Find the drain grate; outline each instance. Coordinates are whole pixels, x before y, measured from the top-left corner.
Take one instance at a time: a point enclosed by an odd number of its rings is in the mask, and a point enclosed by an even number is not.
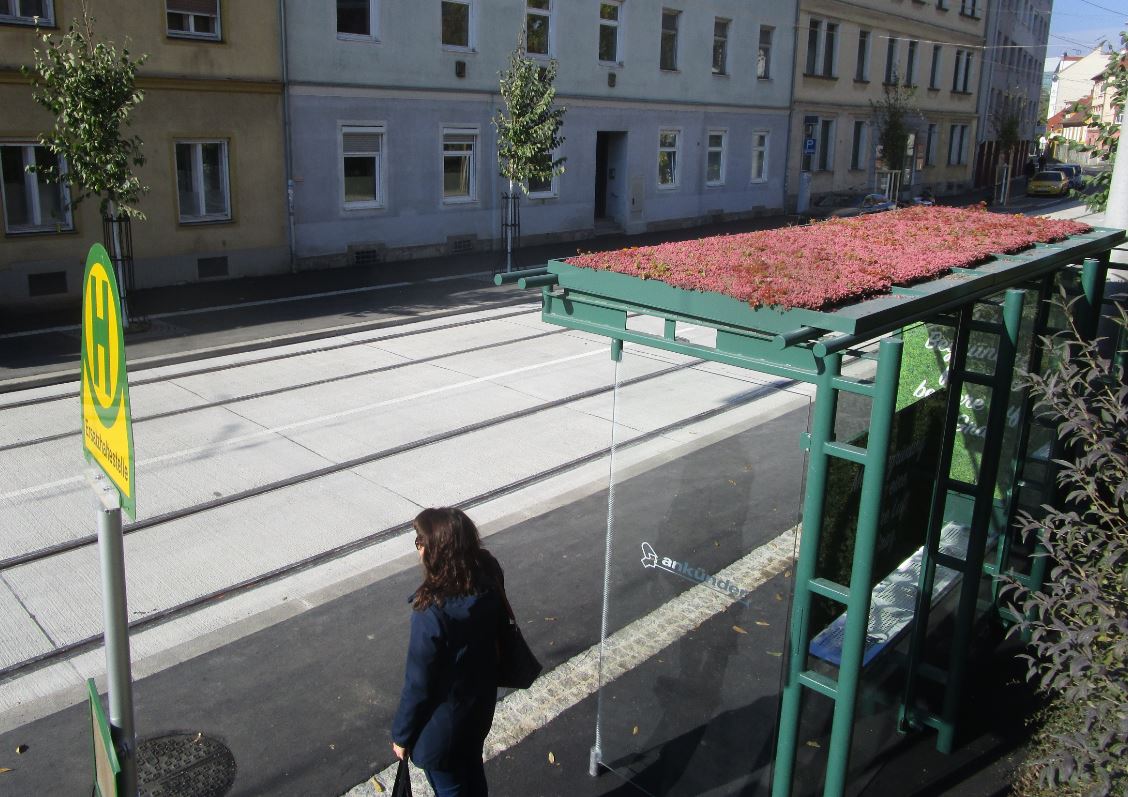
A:
[[[221,797],[229,791],[235,780],[236,766],[232,753],[223,743],[202,734],[180,734],[159,737],[139,743],[137,764],[139,793],[140,797]]]

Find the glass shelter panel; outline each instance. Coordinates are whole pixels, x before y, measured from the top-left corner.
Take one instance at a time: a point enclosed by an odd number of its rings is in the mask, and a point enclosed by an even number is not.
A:
[[[809,427],[810,397],[807,387],[737,368],[628,344],[616,369],[613,454],[610,478],[605,613],[596,743],[598,761],[647,795],[764,793],[769,788],[805,461],[802,440]],[[660,379],[638,381],[641,376],[666,370]],[[657,428],[667,430],[658,437],[646,437]]]

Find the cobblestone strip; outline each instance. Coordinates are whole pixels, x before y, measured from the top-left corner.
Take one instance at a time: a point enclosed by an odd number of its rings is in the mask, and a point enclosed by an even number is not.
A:
[[[527,690],[517,690],[505,696],[498,704],[492,729],[485,743],[484,756],[486,761],[514,746],[598,689],[599,644],[596,644],[542,676]],[[697,585],[611,635],[604,644],[604,664],[606,681],[611,681],[653,657],[701,624],[730,606],[734,599],[703,585]],[[718,580],[727,580],[749,591],[759,587],[791,565],[797,541],[797,529],[790,529],[715,574]],[[353,788],[341,797],[367,797],[390,792],[396,772],[394,764]],[[412,792],[418,797],[434,797],[421,770],[412,767]]]

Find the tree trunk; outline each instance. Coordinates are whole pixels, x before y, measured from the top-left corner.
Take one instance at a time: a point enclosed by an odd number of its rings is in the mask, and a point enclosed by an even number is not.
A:
[[[510,179],[508,184],[509,186],[509,193],[506,201],[505,214],[505,226],[506,248],[507,259],[506,262],[506,270],[508,274],[512,269],[512,244],[514,224],[514,206],[515,198],[514,194],[515,186],[514,180]]]
[[[114,201],[110,200],[108,205],[111,231],[110,252],[120,297],[123,329],[130,329],[130,314],[128,308],[128,300],[123,267],[124,263],[120,235],[120,231],[117,221],[117,207]]]

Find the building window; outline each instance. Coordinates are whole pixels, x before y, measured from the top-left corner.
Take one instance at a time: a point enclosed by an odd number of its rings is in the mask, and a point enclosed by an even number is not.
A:
[[[32,25],[49,26],[54,25],[52,0],[0,0],[0,22]]]
[[[474,201],[476,197],[476,155],[478,136],[477,129],[448,128],[443,130],[443,200],[450,203]]]
[[[176,141],[175,148],[180,223],[190,223],[222,221],[231,219],[228,168],[228,146],[226,141],[213,140],[209,141]]]
[[[834,120],[830,119],[822,119],[820,123],[818,146],[817,168],[821,171],[829,171],[833,169],[834,124]]]
[[[769,79],[771,76],[771,59],[773,28],[761,26],[759,34],[759,47],[757,57],[757,79]]]
[[[769,131],[754,131],[752,137],[752,151],[751,178],[752,182],[763,182],[767,180],[768,166]]]
[[[909,40],[907,50],[907,58],[906,69],[904,79],[904,85],[910,87],[916,85],[916,65],[919,42],[915,40]]]
[[[546,179],[533,178],[529,180],[527,185],[529,197],[538,199],[549,198],[557,196],[557,175]],[[551,155],[544,156],[551,161],[552,159]]]
[[[29,143],[0,144],[0,169],[5,229],[8,233],[53,232],[73,229],[68,190],[64,184],[49,182],[43,173],[27,173],[26,166],[50,168],[59,164],[57,157],[44,146]],[[65,160],[60,170],[65,172]]]
[[[726,152],[727,134],[724,130],[710,130],[708,134],[707,147],[706,185],[713,186],[723,185],[725,181]]]
[[[599,61],[606,63],[619,63],[619,57],[621,21],[620,17],[622,10],[621,0],[617,0],[613,2],[600,2],[599,41]]]
[[[834,77],[836,73],[835,67],[837,54],[837,41],[838,23],[827,22],[826,26],[822,56],[822,67],[821,74],[825,77]]]
[[[927,128],[925,154],[925,164],[928,166],[934,166],[936,162],[937,128],[937,124],[929,124]]]
[[[384,204],[383,189],[383,149],[384,127],[358,127],[348,126],[342,128],[343,206],[349,209],[379,207]]]
[[[816,19],[811,19],[809,22],[806,59],[805,70],[805,74],[812,75],[816,74],[818,59],[818,49],[821,32],[821,21]]]
[[[547,56],[551,53],[551,28],[552,0],[527,0],[526,17],[526,50],[528,54]]]
[[[660,69],[667,71],[676,71],[677,65],[678,30],[681,11],[663,9],[662,13],[660,53]]]
[[[865,121],[855,119],[853,129],[853,137],[851,155],[851,163],[850,168],[853,170],[860,170],[866,166],[866,134],[867,126]]]
[[[898,75],[897,68],[897,50],[898,40],[894,37],[889,37],[887,44],[887,51],[884,78],[884,83],[888,85],[896,84]]]
[[[809,20],[805,75],[819,75],[825,77],[834,77],[837,51],[837,43],[838,23],[826,22],[813,18]]]
[[[472,48],[471,35],[471,0],[442,0],[441,7],[441,29],[442,45],[451,48],[468,50]]]
[[[376,22],[377,18],[376,7],[378,0],[336,0],[337,22],[337,30],[338,38],[347,39],[353,38],[372,39],[377,38]]]
[[[967,161],[967,139],[968,125],[956,125],[954,124],[950,126],[949,150],[948,155],[948,165],[964,165]]]
[[[859,81],[868,81],[869,75],[869,52],[870,48],[871,32],[867,30],[861,30],[859,33],[857,53],[857,61],[855,79]]]
[[[167,33],[169,37],[220,40],[220,25],[219,0],[167,0],[166,5]],[[0,0],[1,8],[4,0]]]
[[[939,89],[938,81],[940,72],[941,52],[941,45],[937,44],[933,46],[932,55],[932,59],[930,71],[929,89]]]
[[[730,20],[718,18],[714,22],[713,53],[712,58],[712,74],[721,75],[727,74],[727,49]]]
[[[956,58],[953,73],[952,91],[966,93],[969,91],[970,79],[970,70],[972,54],[971,51],[960,50],[956,50]]]
[[[977,17],[977,4],[976,0],[961,0],[961,6],[960,13],[972,17]]]
[[[948,11],[947,0],[937,0],[936,5],[936,9],[943,11]]]
[[[660,188],[676,188],[679,182],[678,158],[679,130],[661,130],[659,134],[658,159],[658,184]]]

